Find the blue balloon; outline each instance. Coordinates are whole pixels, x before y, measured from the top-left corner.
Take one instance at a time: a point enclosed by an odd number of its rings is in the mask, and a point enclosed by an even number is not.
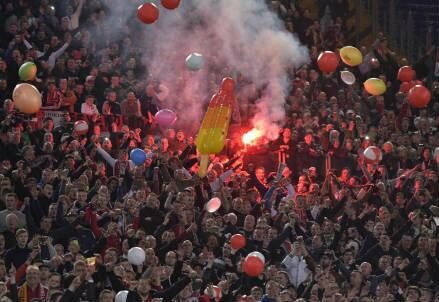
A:
[[[202,67],[204,63],[204,59],[202,55],[203,54],[195,53],[191,53],[185,60],[187,68],[192,71],[197,71],[202,68]]]
[[[144,163],[147,158],[147,156],[143,149],[135,148],[137,149],[133,149],[130,154],[130,158],[133,163],[138,166],[144,164]]]

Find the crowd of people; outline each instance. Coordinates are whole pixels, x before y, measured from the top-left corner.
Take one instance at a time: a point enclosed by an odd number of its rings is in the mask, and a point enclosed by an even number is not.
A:
[[[193,133],[183,129],[160,129],[155,125],[154,116],[167,93],[161,82],[144,76],[139,55],[134,49],[135,36],[109,37],[107,43],[95,43],[95,36],[104,35],[105,1],[0,0],[0,105],[0,301],[41,302],[112,301],[118,292],[129,289],[126,302],[265,301],[281,302],[298,301],[381,301],[439,301],[439,260],[438,256],[439,194],[439,85],[431,81],[433,70],[428,63],[432,50],[417,62],[398,61],[382,33],[371,47],[361,47],[365,62],[354,70],[358,83],[348,86],[340,80],[339,73],[323,74],[315,62],[320,51],[337,49],[345,45],[348,33],[346,27],[347,1],[326,1],[319,19],[312,19],[308,10],[301,10],[290,1],[272,1],[270,8],[280,13],[287,29],[310,48],[311,63],[290,74],[292,90],[285,104],[287,120],[278,140],[255,146],[243,146],[240,127],[232,128],[224,152],[212,157],[206,178],[198,177],[198,158]],[[55,121],[49,114],[31,119],[15,111],[11,92],[19,81],[18,67],[30,59],[38,65],[38,77],[33,83],[43,92],[42,112],[63,111],[61,119]],[[400,65],[412,65],[421,81],[431,89],[433,98],[428,107],[420,110],[411,108],[396,76]],[[265,271],[258,277],[249,277],[242,270],[243,258],[255,250],[265,255]],[[372,76],[384,79],[388,91],[382,96],[371,97],[362,89],[362,82]],[[371,144],[383,149],[383,161],[378,164],[367,164],[362,153]],[[142,247],[147,257],[142,265],[134,266],[127,261],[127,251],[133,247]],[[153,154],[139,167],[128,160],[132,148],[141,148]],[[228,239],[235,234],[244,234],[247,240],[245,248],[235,250]],[[90,131],[84,136],[73,131],[73,123],[79,119],[88,121]],[[213,196],[221,199],[221,207],[214,214],[205,210],[205,205]],[[241,113],[243,127],[250,119],[251,106]],[[258,153],[275,165],[264,165],[254,159]],[[237,100],[256,97],[240,93],[238,87]]]

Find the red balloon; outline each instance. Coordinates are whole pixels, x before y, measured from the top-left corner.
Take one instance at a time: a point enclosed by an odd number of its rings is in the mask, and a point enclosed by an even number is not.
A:
[[[264,272],[264,264],[262,260],[256,256],[247,256],[244,261],[243,266],[243,270],[248,276],[253,277],[257,277]]]
[[[411,88],[415,85],[413,82],[403,82],[402,84],[401,82],[400,88],[400,92],[407,93],[408,93]]]
[[[159,17],[159,10],[157,6],[153,3],[146,3],[138,7],[137,16],[139,20],[143,23],[147,24],[151,24],[155,22]]]
[[[323,51],[319,56],[317,60],[317,61],[319,68],[322,72],[329,73],[335,72],[337,68],[339,63],[339,60],[338,55],[331,51]]]
[[[241,234],[236,234],[231,237],[230,242],[231,247],[235,250],[238,250],[246,246],[246,238]]]
[[[425,87],[421,85],[415,85],[414,87],[410,89],[408,96],[408,98],[410,105],[414,108],[426,108],[429,103],[431,99],[431,92]]]
[[[399,81],[404,82],[409,82],[413,80],[415,78],[416,74],[412,67],[408,66],[403,66],[399,69],[397,77]]]
[[[161,2],[162,6],[168,9],[174,9],[178,7],[180,3],[180,0],[161,0]]]

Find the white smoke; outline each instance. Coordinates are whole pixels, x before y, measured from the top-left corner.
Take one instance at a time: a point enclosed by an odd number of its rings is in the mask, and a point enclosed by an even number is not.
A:
[[[159,1],[154,1],[160,9],[159,21],[151,25],[145,25],[142,29],[143,37],[134,37],[133,42],[145,47],[143,62],[148,68],[150,76],[163,82],[171,91],[165,106],[177,111],[179,119],[197,126],[204,114],[205,105],[224,76],[233,76],[238,72],[256,87],[265,87],[257,103],[258,111],[252,120],[253,126],[259,128],[268,139],[276,139],[285,118],[284,104],[290,87],[287,70],[298,67],[308,61],[308,50],[299,43],[298,39],[286,31],[282,22],[267,6],[263,0],[182,0],[179,9],[167,10],[160,6]],[[205,65],[203,69],[195,73],[187,70],[184,64],[186,56],[194,51],[204,55]]]

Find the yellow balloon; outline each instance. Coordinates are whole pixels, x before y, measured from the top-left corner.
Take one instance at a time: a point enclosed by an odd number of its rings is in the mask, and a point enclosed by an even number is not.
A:
[[[23,113],[28,114],[33,114],[39,111],[42,105],[42,100],[41,95],[37,88],[31,84],[25,83],[20,84],[16,85],[13,91],[12,97],[16,108]]]
[[[364,87],[366,91],[370,94],[374,96],[378,96],[381,95],[386,92],[386,84],[381,79],[377,78],[371,78],[364,82]]]
[[[342,60],[346,65],[351,66],[356,66],[361,64],[363,60],[363,56],[361,52],[356,48],[352,46],[346,46],[340,49],[340,56]]]

